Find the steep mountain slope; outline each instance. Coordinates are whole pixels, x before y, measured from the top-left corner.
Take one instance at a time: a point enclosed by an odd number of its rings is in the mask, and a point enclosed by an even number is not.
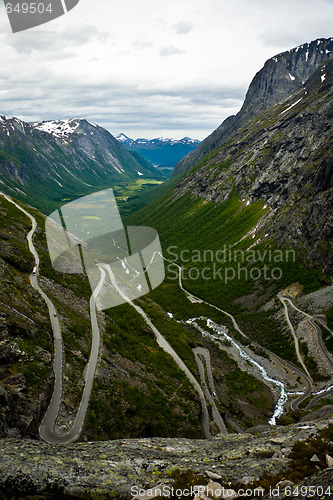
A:
[[[7,119],[1,115],[0,120],[0,179],[3,190],[47,212],[65,201],[120,181],[139,178],[143,176],[150,178],[160,178],[157,170],[142,159],[136,159],[108,132],[102,128],[85,120],[70,120],[55,122],[44,122],[33,125],[24,122],[16,118]]]
[[[256,200],[264,200],[270,208],[267,222],[262,221],[261,232],[282,244],[293,245],[297,247],[307,265],[321,268],[325,274],[332,270],[332,195],[333,181],[332,177],[333,155],[332,111],[333,107],[333,61],[331,57],[306,81],[301,89],[295,92],[283,102],[258,115],[235,133],[231,139],[202,159],[191,172],[182,179],[175,190],[177,194],[190,193],[218,203],[228,199],[235,192],[250,203]]]
[[[197,147],[200,141],[187,137],[177,140],[166,138],[158,138],[149,140],[140,138],[141,139],[134,140],[122,133],[116,136],[116,139],[124,145],[130,151],[136,151],[150,162],[155,165],[160,169],[165,169],[172,170],[178,161]]]
[[[114,170],[115,177],[121,178],[118,174],[123,174],[136,177],[142,175],[151,176],[159,173],[151,165],[138,156],[134,159],[107,130],[85,119],[71,119],[73,120],[49,121],[34,124],[34,129],[48,133],[59,140],[62,144],[71,146],[75,151],[76,155],[80,155],[84,154],[95,161],[97,170],[102,172]],[[142,166],[143,172],[139,171]]]
[[[305,43],[291,50],[278,54],[267,61],[264,66],[255,76],[249,87],[243,106],[237,115],[228,117],[217,129],[200,144],[196,150],[190,153],[176,165],[175,172],[190,170],[198,161],[215,148],[221,145],[239,129],[255,116],[284,100],[292,93],[302,87],[303,82],[309,78],[313,72],[333,54],[333,38],[315,40],[309,43]]]

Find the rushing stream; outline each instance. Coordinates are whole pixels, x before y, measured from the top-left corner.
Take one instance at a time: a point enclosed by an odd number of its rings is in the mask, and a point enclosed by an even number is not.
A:
[[[245,351],[233,338],[228,335],[226,327],[220,326],[207,317],[199,317],[197,318],[192,318],[186,321],[186,322],[199,330],[203,336],[208,336],[213,339],[219,341],[223,338],[231,343],[238,351],[240,356],[254,366],[258,368],[263,379],[272,383],[279,387],[280,391],[280,396],[275,407],[274,413],[269,422],[270,425],[276,425],[276,419],[283,414],[285,404],[288,398],[285,388],[285,385],[280,381],[269,377],[264,367],[262,366],[250,356]],[[214,334],[206,330],[197,323],[198,320],[202,320],[206,321],[207,328],[214,330]]]

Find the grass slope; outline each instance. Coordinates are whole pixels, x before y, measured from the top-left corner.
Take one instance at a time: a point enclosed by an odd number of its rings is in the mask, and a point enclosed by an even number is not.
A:
[[[255,241],[250,234],[244,238],[258,223],[267,210],[262,202],[258,201],[249,205],[243,202],[235,195],[219,205],[187,194],[176,197],[169,193],[128,218],[126,222],[132,224],[150,225],[158,230],[162,243],[163,253],[166,258],[182,266],[183,286],[190,292],[235,315],[245,333],[258,342],[285,358],[296,361],[293,347],[288,329],[283,329],[275,314],[282,308],[275,295],[288,285],[297,281],[304,286],[304,293],[311,292],[321,286],[315,271],[306,269],[298,259],[296,250],[291,248],[278,249],[277,245],[265,240],[251,247]],[[178,287],[178,271],[172,263],[166,263],[166,282],[169,289]],[[183,317],[187,315],[187,309],[177,298],[168,306],[172,312],[179,312]],[[160,293],[157,299],[154,291],[151,296],[158,302],[164,300]],[[269,303],[268,309],[262,306]]]

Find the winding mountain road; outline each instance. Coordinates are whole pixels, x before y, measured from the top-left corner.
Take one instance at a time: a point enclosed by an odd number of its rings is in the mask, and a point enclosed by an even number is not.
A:
[[[33,243],[33,236],[37,228],[37,223],[34,217],[7,195],[0,192],[5,199],[14,205],[28,217],[32,223],[32,227],[27,236],[28,246],[35,260],[34,272],[30,276],[30,281],[31,285],[41,296],[44,300],[48,308],[52,330],[53,330],[54,348],[53,368],[55,379],[53,392],[50,403],[39,428],[39,432],[42,439],[51,444],[64,444],[72,442],[78,438],[83,428],[90,397],[99,354],[100,336],[98,325],[96,307],[96,299],[102,287],[105,276],[104,270],[101,270],[101,278],[90,299],[90,308],[92,331],[92,343],[90,357],[84,372],[84,377],[85,383],[79,408],[71,429],[63,434],[58,434],[54,429],[60,408],[62,397],[63,363],[64,365],[63,344],[60,324],[56,309],[52,301],[39,286],[38,277],[40,262],[38,253]]]
[[[312,393],[313,389],[311,380],[307,377],[305,373],[297,367],[288,361],[284,360],[274,353],[265,348],[264,349],[268,354],[271,358],[275,359],[278,363],[292,371],[299,376],[302,377],[306,384],[306,389],[302,395],[290,403],[290,407],[292,411],[296,411],[303,400],[304,400]]]
[[[284,307],[284,312],[286,320],[291,331],[293,336],[294,340],[295,349],[298,361],[300,363],[308,377],[312,382],[312,377],[308,371],[306,366],[301,356],[299,348],[299,343],[293,326],[290,320],[287,306],[287,302],[291,303],[293,305],[291,301],[289,299],[278,294],[278,297]],[[298,310],[296,307],[294,309]]]
[[[315,331],[316,331],[317,335],[318,344],[321,350],[323,355],[326,359],[330,367],[333,368],[333,362],[327,351],[326,347],[323,341],[322,334],[322,332],[320,328],[314,321],[315,318],[311,318],[313,319],[308,319],[309,324],[312,326]]]
[[[53,395],[47,411],[41,423],[39,430],[40,436],[46,441],[53,444],[65,444],[74,441],[80,436],[84,424],[89,402],[99,355],[100,337],[96,308],[96,299],[103,285],[105,277],[105,273],[102,268],[100,280],[90,299],[90,310],[92,330],[92,342],[90,356],[88,363],[84,371],[84,377],[85,383],[81,400],[77,414],[70,430],[60,435],[53,430],[58,416],[62,395],[62,364],[63,360],[61,355],[63,347],[62,339],[55,339],[55,350],[59,351],[58,357],[54,359],[54,370],[56,378]]]
[[[163,256],[161,255],[163,259],[177,267],[179,272],[179,286],[181,289],[188,297],[191,301],[195,300],[195,302],[202,303],[203,303],[221,312],[231,319],[233,325],[235,329],[239,333],[245,338],[249,340],[250,340],[248,336],[240,329],[235,319],[231,314],[224,310],[194,295],[190,292],[188,292],[184,287],[183,288],[181,274],[182,276],[182,267],[180,266],[175,262],[171,261]]]
[[[322,337],[322,333],[320,327],[314,322],[317,321],[329,331],[333,336],[333,333],[323,322],[320,318],[313,316],[298,308],[290,299],[286,297],[282,297],[285,301],[289,303],[291,307],[301,314],[305,316],[308,322],[313,328],[316,331],[317,335],[318,344],[324,357],[325,357],[331,367],[333,367],[333,362],[327,351],[326,347],[324,344]],[[281,297],[280,298],[281,301]]]
[[[322,355],[326,360],[331,368],[333,368],[333,362],[327,351],[322,338],[322,332],[319,326],[314,321],[319,321],[326,329],[327,327],[320,319],[313,316],[298,308],[288,297],[284,297],[279,294],[279,299],[284,305],[286,313],[287,320],[298,346],[298,341],[295,332],[291,323],[289,317],[286,304],[287,303],[295,310],[299,313],[305,316],[306,319],[311,326],[316,332],[317,336],[318,345],[321,351]],[[304,395],[294,401],[291,405],[292,410],[298,409],[299,405],[303,401],[313,392],[312,379],[310,376],[307,381],[310,385]],[[333,390],[329,388],[327,391],[323,391],[322,393],[318,395],[308,404],[306,408],[309,408],[315,404],[321,399],[328,396]],[[331,330],[328,329],[330,332],[332,334]],[[303,361],[302,366],[304,367]]]
[[[204,389],[205,395],[209,402],[212,408],[213,414],[213,418],[215,422],[218,426],[221,434],[227,434],[227,430],[224,422],[218,410],[214,399],[217,398],[214,383],[211,369],[210,354],[207,348],[198,347],[193,349],[198,367],[201,381],[201,384]],[[206,381],[205,368],[202,359],[203,358],[206,364],[208,381],[209,381],[210,391],[209,390]]]
[[[267,349],[254,342],[255,345],[262,348],[268,353],[270,357],[275,359],[280,364],[293,371],[303,378],[307,386],[305,392],[298,398],[291,402],[290,406],[292,410],[297,410],[302,401],[303,401],[312,393],[313,389],[311,376],[309,375],[307,369],[305,373],[297,367],[281,358]],[[235,319],[232,315],[215,305],[194,295],[183,287],[181,276],[182,268],[178,264],[163,257],[167,261],[177,267],[179,272],[179,286],[181,289],[190,299],[200,303],[203,303],[217,310],[230,318],[236,331],[237,331],[246,339],[250,340],[248,336],[242,332]],[[288,314],[287,320],[293,330]],[[280,297],[279,298],[286,309],[286,305]],[[284,298],[288,302],[289,302],[294,306],[290,299]],[[314,319],[306,313],[304,313],[307,317]],[[303,312],[295,307],[299,312]]]
[[[54,349],[53,369],[55,378],[53,393],[47,410],[39,427],[39,432],[42,439],[51,444],[65,444],[75,441],[81,434],[87,411],[99,355],[100,337],[96,308],[96,300],[102,288],[107,271],[113,285],[118,292],[144,319],[146,323],[154,332],[158,345],[171,356],[190,381],[199,395],[202,407],[203,417],[203,426],[205,434],[208,439],[213,438],[209,426],[209,416],[204,393],[200,385],[194,376],[171,346],[153,324],[150,319],[142,309],[131,301],[119,287],[109,265],[100,265],[100,280],[90,298],[90,312],[92,332],[92,343],[89,361],[84,371],[84,377],[85,383],[79,408],[70,430],[62,434],[57,433],[54,429],[62,401],[63,381],[64,350],[60,324],[56,309],[52,301],[39,286],[38,277],[40,262],[38,253],[33,243],[33,236],[37,227],[37,223],[34,217],[22,207],[8,196],[0,192],[9,202],[13,204],[30,219],[32,227],[27,236],[28,246],[35,260],[34,272],[30,276],[30,284],[43,298],[48,308],[51,325],[53,331]],[[221,430],[226,432],[225,427],[221,426]]]
[[[206,397],[212,407],[214,420],[223,435],[228,432],[211,394],[216,397],[211,368],[209,352],[202,348],[193,349],[198,367],[204,391],[192,373],[167,341],[151,321],[142,308],[132,302],[120,288],[117,283],[111,267],[105,264],[99,264],[100,279],[90,298],[90,310],[92,337],[90,357],[83,374],[85,383],[81,400],[76,416],[69,431],[62,434],[57,433],[54,429],[61,405],[63,388],[62,389],[64,357],[64,350],[60,323],[55,306],[39,285],[38,278],[40,262],[38,253],[33,243],[33,237],[37,227],[36,219],[9,196],[1,192],[0,193],[5,199],[14,205],[30,219],[32,227],[27,235],[28,247],[35,260],[34,272],[30,275],[30,284],[41,296],[48,307],[54,342],[54,352],[53,367],[55,378],[53,393],[48,408],[40,425],[39,431],[42,439],[51,444],[64,444],[69,443],[77,439],[81,433],[85,421],[98,360],[100,343],[100,336],[97,317],[96,300],[101,291],[107,272],[114,287],[123,299],[131,305],[144,319],[155,335],[158,345],[171,356],[178,366],[185,374],[199,395],[202,407],[204,433],[209,440],[212,436],[209,425],[209,415],[206,402]],[[300,356],[297,338],[290,320],[286,302],[290,303],[297,311],[305,315],[311,325],[317,332],[319,345],[331,366],[333,366],[332,360],[328,355],[322,340],[320,328],[314,323],[315,318],[300,310],[287,298],[279,295],[279,299],[283,303],[288,324],[293,333],[297,355],[307,375],[300,370],[272,353],[268,353],[276,358],[278,362],[299,373],[305,380],[308,387],[304,394],[291,403],[291,409],[297,409],[300,403],[313,392],[311,377]],[[234,327],[244,338],[249,339],[239,327],[235,319],[231,314],[216,306],[190,293],[183,287],[181,277],[182,267],[162,256],[167,261],[177,266],[179,271],[179,286],[192,301],[203,303],[221,312],[230,318]],[[205,371],[202,359],[204,359],[207,367],[207,374],[211,392],[209,391],[206,381]],[[318,396],[315,400],[326,395]]]
[[[130,300],[124,292],[118,285],[111,268],[109,265],[104,264],[99,266],[104,268],[108,272],[112,284],[122,298],[132,306],[143,318],[146,323],[151,329],[155,335],[158,345],[166,352],[170,355],[179,367],[185,374],[199,395],[202,407],[203,417],[203,426],[206,437],[210,439],[213,437],[209,428],[209,416],[204,393],[200,385],[190,370],[174,350],[169,343],[158,330],[144,311],[143,309]]]

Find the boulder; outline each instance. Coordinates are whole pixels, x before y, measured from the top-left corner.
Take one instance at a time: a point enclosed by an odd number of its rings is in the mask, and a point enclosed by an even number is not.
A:
[[[326,454],[326,463],[328,468],[333,468],[333,459],[330,455]]]

